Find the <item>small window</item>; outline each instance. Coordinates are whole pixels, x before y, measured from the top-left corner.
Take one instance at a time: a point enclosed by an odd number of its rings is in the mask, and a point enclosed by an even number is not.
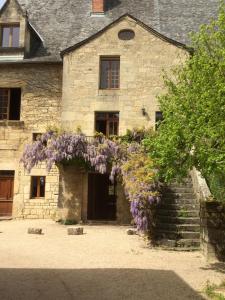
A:
[[[119,39],[124,40],[130,40],[134,39],[135,35],[135,32],[134,31],[129,29],[124,29],[126,30],[121,30],[118,34]]]
[[[40,139],[42,135],[41,133],[33,133],[32,138],[33,142],[40,140]]]
[[[0,88],[0,120],[20,120],[20,116],[21,98],[21,89],[16,88],[8,89],[4,88]]]
[[[3,47],[19,47],[20,28],[19,25],[13,25],[10,24],[6,25],[2,25],[0,29],[0,46]]]
[[[100,62],[100,89],[118,89],[120,85],[120,58],[118,57],[101,57]]]
[[[163,116],[162,112],[158,111],[155,113],[155,129],[157,130],[159,128],[160,124],[163,120]]]
[[[96,112],[95,115],[95,129],[96,131],[104,134],[105,136],[118,135],[119,129],[119,113],[117,112],[111,112],[107,113],[103,112]]]
[[[45,197],[45,184],[46,178],[43,176],[32,176],[31,179],[31,198],[38,198]]]
[[[43,141],[42,138],[43,133],[33,133],[32,136],[32,140],[33,142],[40,141],[41,141],[44,146],[46,147],[47,145],[47,141]]]

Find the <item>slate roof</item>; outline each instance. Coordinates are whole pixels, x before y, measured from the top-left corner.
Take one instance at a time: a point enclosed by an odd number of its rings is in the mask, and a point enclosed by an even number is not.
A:
[[[200,25],[208,22],[217,15],[219,4],[219,0],[107,0],[107,10],[104,16],[97,16],[91,15],[92,0],[17,0],[24,11],[27,11],[30,23],[36,30],[43,39],[43,46],[40,46],[32,60],[47,61],[60,61],[60,51],[72,46],[88,38],[119,18],[123,15],[127,13],[163,35],[180,43],[188,45],[190,32],[197,31]]]

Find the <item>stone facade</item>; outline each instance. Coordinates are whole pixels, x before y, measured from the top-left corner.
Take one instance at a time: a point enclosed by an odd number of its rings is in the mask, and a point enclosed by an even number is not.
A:
[[[220,202],[216,202],[213,198],[206,181],[196,169],[192,169],[191,174],[192,180],[195,193],[200,204],[200,215],[201,237],[201,245],[203,253],[209,262],[216,261],[218,260],[225,261],[225,204]]]
[[[0,171],[6,170],[15,171],[13,217],[18,218],[49,218],[56,214],[58,199],[58,187],[59,177],[57,168],[53,169],[50,174],[47,174],[45,165],[33,169],[31,174],[27,174],[19,163],[25,145],[32,142],[32,138],[33,133],[38,133],[45,132],[47,128],[60,123],[62,69],[61,65],[36,65],[29,64],[20,66],[8,65],[1,66],[0,79],[0,88],[21,88],[22,93],[21,106],[21,116],[20,121],[0,121]],[[45,199],[30,199],[30,194],[31,176],[46,176],[46,195]]]
[[[183,49],[179,48],[151,32],[139,24],[133,19],[127,16],[103,31],[99,36],[64,56],[63,63],[59,62],[52,63],[36,62],[7,63],[1,64],[0,77],[0,88],[21,88],[21,117],[19,121],[0,121],[0,171],[15,171],[13,209],[13,218],[35,218],[70,219],[87,221],[88,191],[88,175],[86,171],[69,167],[54,167],[48,174],[44,164],[38,166],[32,170],[31,174],[27,174],[19,162],[25,145],[32,142],[32,133],[43,133],[49,127],[62,125],[66,129],[74,130],[79,126],[86,135],[93,136],[95,130],[94,117],[96,111],[111,112],[119,111],[119,135],[125,134],[126,130],[136,127],[150,127],[155,125],[155,112],[159,110],[158,102],[156,97],[164,91],[162,76],[162,69],[168,71],[174,66],[181,64],[187,57],[187,52]],[[120,89],[114,90],[99,90],[99,61],[101,56],[120,56]],[[0,23],[9,22],[20,22],[20,47],[25,49],[25,54],[29,53],[30,33],[28,29],[26,16],[20,11],[15,0],[10,0],[9,4],[0,17]],[[130,223],[129,203],[125,198],[123,188],[118,184],[117,189],[117,223]],[[31,176],[46,176],[45,198],[31,199]],[[128,41],[123,41],[118,38],[118,32],[123,29],[132,29],[135,33],[135,39]],[[141,112],[144,107],[146,115]]]
[[[173,67],[182,63],[187,57],[187,52],[165,41],[151,33],[141,26],[131,18],[126,17],[106,30],[101,35],[64,56],[63,67],[63,86],[62,109],[62,121],[65,127],[69,127],[73,129],[80,127],[84,133],[90,136],[94,135],[94,112],[105,111],[118,111],[120,114],[119,135],[125,134],[127,129],[146,127],[154,127],[155,123],[155,112],[159,110],[159,105],[156,97],[161,94],[164,89],[162,74],[163,68],[167,73]],[[101,56],[120,56],[120,89],[114,90],[103,90],[99,89],[99,65]],[[125,29],[132,29],[135,33],[135,38],[128,41],[119,40],[118,35],[119,31]],[[145,108],[147,114],[143,117],[141,108]]]
[[[215,261],[219,260],[225,262],[225,206],[223,203],[215,202],[201,202],[201,219],[202,247],[204,255],[206,256],[208,261]]]

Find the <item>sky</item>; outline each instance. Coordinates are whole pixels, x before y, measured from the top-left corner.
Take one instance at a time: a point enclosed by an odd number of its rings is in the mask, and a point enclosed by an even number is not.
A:
[[[1,8],[3,4],[5,1],[6,0],[0,0],[0,8]]]

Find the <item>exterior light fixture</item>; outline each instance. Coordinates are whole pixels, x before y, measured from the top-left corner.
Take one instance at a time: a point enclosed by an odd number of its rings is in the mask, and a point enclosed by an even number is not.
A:
[[[146,109],[144,107],[140,110],[142,110],[142,115],[145,116],[146,116],[147,112],[146,114]]]

